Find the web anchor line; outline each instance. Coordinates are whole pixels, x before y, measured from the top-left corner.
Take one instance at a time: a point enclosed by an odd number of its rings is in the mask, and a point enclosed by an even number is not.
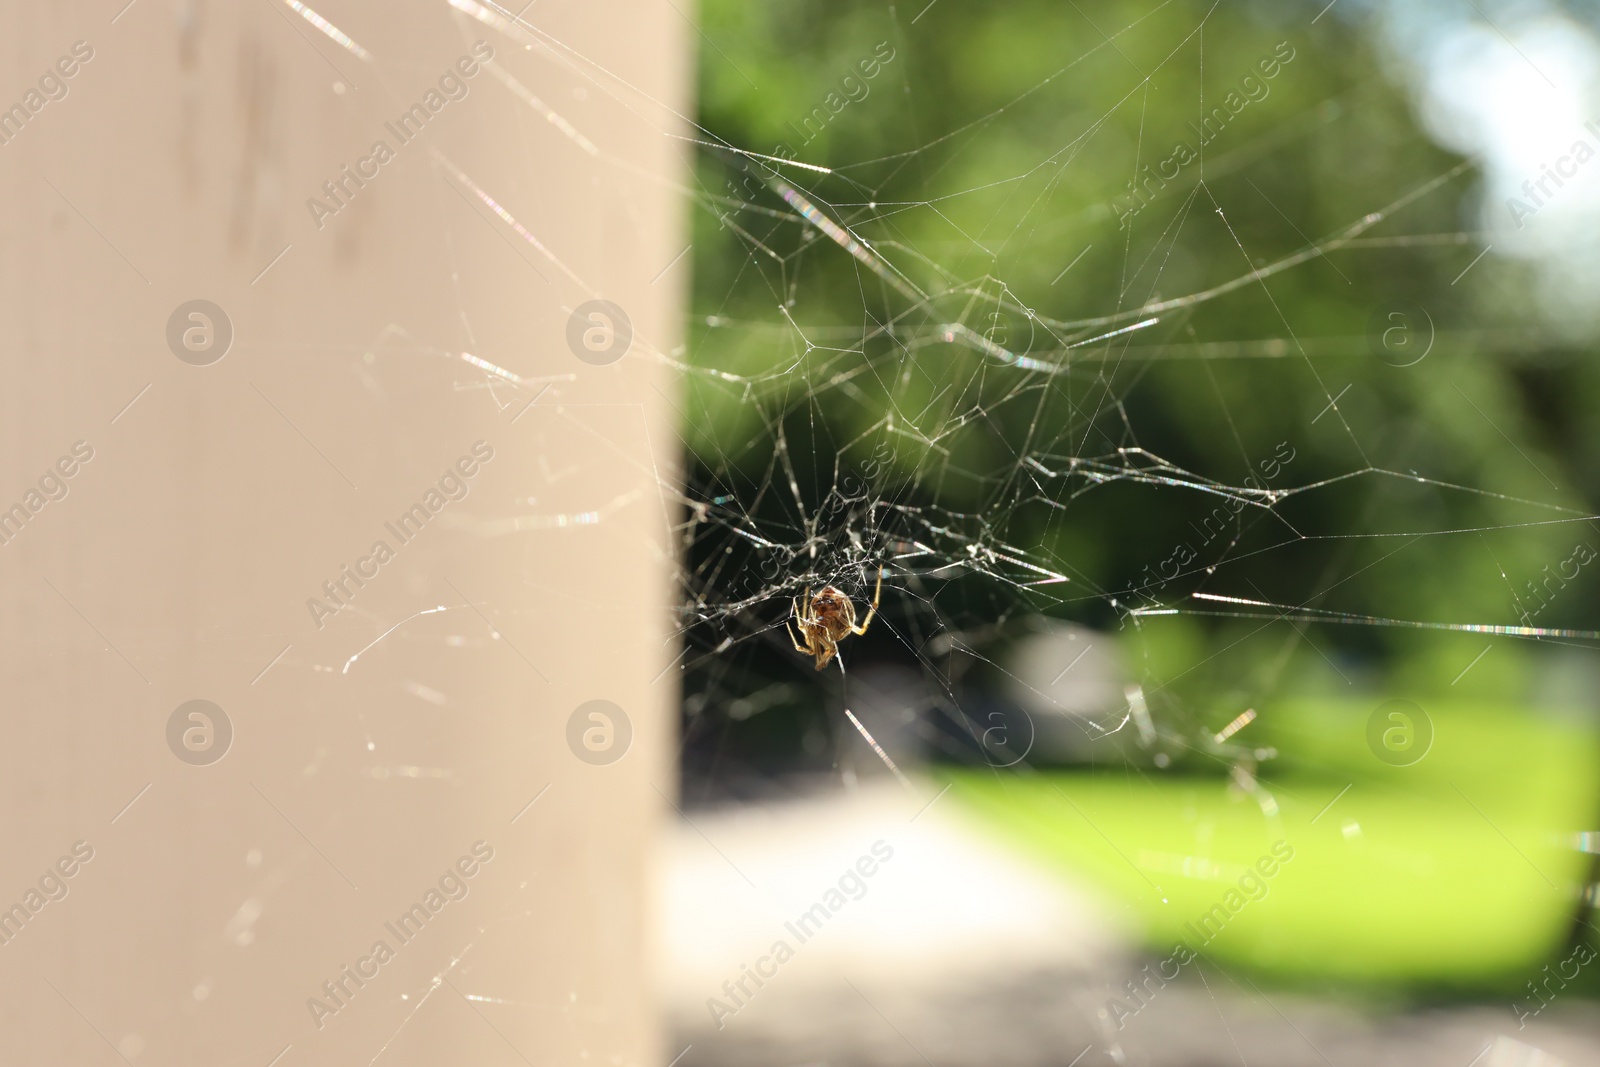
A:
[[[1138,617],[1190,615],[1389,627],[1483,634],[1535,639],[1551,638],[1600,642],[1600,630],[1570,629],[1491,624],[1449,623],[1407,620],[1305,607],[1282,606],[1265,601],[1205,593],[1194,593],[1191,598],[1203,601],[1269,609],[1273,613],[1189,610],[1172,607],[1131,609],[1129,614]]]

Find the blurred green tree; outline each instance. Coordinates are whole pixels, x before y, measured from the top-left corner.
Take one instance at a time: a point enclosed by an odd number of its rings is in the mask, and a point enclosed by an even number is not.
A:
[[[1597,534],[1572,518],[1592,513],[1600,433],[1581,413],[1597,392],[1595,361],[1543,331],[1529,310],[1528,277],[1497,261],[1458,277],[1484,245],[1471,231],[1474,169],[1427,139],[1362,18],[1308,20],[1295,4],[1114,1],[1087,7],[1023,0],[976,5],[945,0],[917,11],[829,0],[765,6],[706,0],[698,118],[712,147],[700,153],[686,428],[695,462],[689,574],[708,638],[766,632],[771,650],[785,647],[773,624],[805,581],[831,576],[860,591],[865,563],[901,559],[875,649],[897,644],[930,663],[946,631],[979,648],[1034,612],[1120,629],[1141,603],[1264,614],[1268,619],[1162,618],[1139,622],[1148,679],[1215,695],[1344,681],[1363,663],[1423,686],[1444,684],[1484,639],[1391,627],[1271,625],[1272,612],[1187,599],[1197,591],[1364,616],[1451,623],[1583,625],[1597,567],[1539,597],[1546,574]],[[1511,651],[1485,665],[1474,684],[1524,685]],[[1088,344],[1084,340],[1153,317],[1155,325]],[[1145,306],[1210,293],[1148,315]]]

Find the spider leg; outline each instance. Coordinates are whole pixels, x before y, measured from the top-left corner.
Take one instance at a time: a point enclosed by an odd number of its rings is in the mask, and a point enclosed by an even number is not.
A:
[[[784,620],[784,631],[795,646],[795,651],[811,656],[816,655],[816,640],[811,633],[811,617],[800,609],[800,597],[789,601],[789,608],[793,615]],[[805,604],[811,605],[811,586],[805,585]],[[800,643],[800,638],[795,637],[794,626],[805,636],[805,643]]]
[[[881,588],[883,573],[883,569],[880,565],[874,596],[868,614],[860,625],[851,627],[851,632],[857,635],[864,635],[878,608],[881,594]]]
[[[797,638],[791,625],[791,620],[785,620],[786,632],[790,637],[795,649],[800,652],[810,654],[813,650],[803,643]],[[802,633],[804,631],[802,626]]]

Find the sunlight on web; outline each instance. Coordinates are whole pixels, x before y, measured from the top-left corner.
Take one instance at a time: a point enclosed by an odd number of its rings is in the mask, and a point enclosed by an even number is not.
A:
[[[1316,543],[1365,542],[1379,551],[1486,533],[1587,525],[1595,518],[1554,484],[1511,494],[1369,459],[1367,438],[1345,415],[1342,384],[1325,378],[1315,355],[1353,340],[1302,331],[1285,316],[1273,288],[1341,253],[1374,254],[1385,248],[1482,245],[1471,232],[1406,232],[1405,224],[1472,175],[1474,160],[1449,163],[1318,235],[1294,230],[1293,250],[1263,257],[1203,176],[1168,210],[1146,216],[1155,236],[1136,247],[1129,232],[1117,306],[1074,316],[1040,310],[1061,303],[1037,285],[995,269],[997,241],[971,235],[949,218],[952,202],[1003,186],[1051,186],[1072,169],[1115,109],[1133,107],[1159,71],[1148,71],[1111,110],[1065,133],[1066,147],[1046,145],[1019,170],[990,169],[985,186],[930,185],[928,200],[887,199],[885,184],[961,135],[982,151],[985,134],[1002,135],[1009,110],[1096,55],[1111,53],[1132,25],[1091,47],[1007,105],[907,151],[846,163],[773,156],[705,134],[704,161],[732,176],[724,192],[701,184],[695,202],[746,254],[738,283],[755,276],[773,297],[769,316],[712,312],[698,324],[719,353],[765,352],[765,360],[706,358],[703,353],[665,355],[690,381],[743,413],[735,431],[703,434],[694,447],[704,473],[685,495],[684,669],[712,678],[688,703],[691,716],[749,696],[741,645],[779,641],[789,599],[808,586],[832,584],[861,597],[876,566],[887,565],[884,624],[942,695],[945,714],[961,718],[955,679],[943,655],[956,648],[999,669],[984,648],[1041,613],[1069,616],[1093,604],[1134,633],[1172,617],[1296,625],[1432,630],[1547,641],[1600,642],[1600,631],[1328,609],[1287,590],[1276,596],[1229,580],[1239,569]],[[1311,412],[1343,434],[1353,461],[1333,476],[1268,485],[1193,471],[1139,442],[1157,428],[1138,425],[1123,405],[1149,364],[1208,369],[1244,358],[1293,361],[1308,371],[1321,398]],[[1066,523],[1110,490],[1136,486],[1212,499],[1238,518],[1178,573],[1120,588],[1100,588],[1066,555],[1037,543],[1040,512]],[[1283,512],[1284,503],[1388,484],[1435,491],[1510,519],[1399,529],[1303,526]],[[1140,697],[1091,730],[1116,733],[1138,720],[1141,746],[1164,740],[1229,764],[1236,784],[1275,812],[1254,767],[1273,750],[1244,744],[1255,711],[1222,729],[1175,724]],[[1237,254],[1228,272],[1175,295],[1161,291],[1180,235],[1209,215]],[[1243,300],[1263,301],[1282,329],[1277,338],[1198,339],[1190,326],[1197,312]],[[1009,460],[976,472],[957,438],[1025,407],[1026,433],[1005,440]],[[1002,247],[1054,226],[1043,202],[1018,191],[992,229]],[[956,233],[946,254],[932,255],[905,238],[906,221],[936,215]],[[833,306],[841,295],[814,282],[825,271],[855,275],[857,327],[839,323]],[[1205,20],[1182,35],[1162,66],[1196,43]],[[830,432],[840,410],[856,412],[852,435]],[[1069,279],[1086,238],[1077,237],[1061,259]],[[1175,578],[1192,578],[1201,588],[1179,594],[1165,590]],[[964,481],[960,504],[945,503],[942,486]],[[911,370],[938,380],[936,389],[914,383]],[[954,265],[985,262],[974,276]],[[947,595],[959,578],[966,595]]]
[[[1205,65],[1204,29],[1217,8],[1178,33],[1156,69],[1141,72],[1102,114],[1081,116],[1060,143],[984,168],[981,186],[927,178],[927,199],[883,199],[893,182],[963,139],[978,153],[1007,132],[1008,111],[1119,54],[1130,34],[1159,26],[1165,5],[1080,52],[1009,103],[897,153],[829,165],[730,142],[699,124],[691,137],[652,122],[653,131],[728,180],[722,191],[698,181],[682,193],[744,252],[740,283],[752,280],[772,295],[763,314],[711,312],[692,347],[665,353],[641,336],[635,352],[668,365],[740,418],[731,431],[701,409],[679,409],[697,468],[686,480],[662,479],[662,496],[681,507],[678,630],[685,647],[671,669],[708,682],[687,696],[690,715],[785,701],[802,682],[746,677],[748,648],[782,649],[788,604],[805,588],[832,585],[863,599],[879,566],[886,568],[883,626],[933,685],[943,711],[971,734],[949,658],[955,652],[998,668],[988,649],[1041,615],[1097,614],[1136,635],[1170,617],[1469,633],[1545,641],[1600,642],[1600,631],[1326,608],[1298,593],[1229,584],[1239,567],[1329,541],[1408,546],[1467,535],[1585,524],[1594,519],[1551,481],[1549,493],[1511,493],[1372,461],[1317,358],[1351,339],[1298,330],[1284,315],[1273,288],[1343,254],[1475,244],[1471,232],[1405,232],[1407,219],[1471,175],[1473,160],[1449,164],[1315,235],[1292,226],[1293,246],[1269,256],[1251,247],[1237,209],[1218,201],[1202,156],[1189,191],[1159,203],[1124,235],[1116,300],[1070,314],[1073,271],[1105,233],[1105,210],[1092,237],[1038,238],[1066,233],[1047,207],[1049,193],[1090,159],[1095,141],[1119,111],[1137,110],[1142,158],[1144,107],[1157,75]],[[1279,482],[1206,473],[1166,458],[1159,426],[1141,425],[1128,400],[1153,369],[1220,368],[1244,359],[1297,364],[1310,373],[1321,418],[1345,437],[1353,461],[1335,475]],[[1105,588],[1045,534],[1065,529],[1110,493],[1146,489],[1152,510],[1205,499],[1228,519],[1180,569]],[[1402,529],[1308,527],[1284,506],[1360,485],[1408,485],[1517,513],[1511,519]],[[1173,695],[1146,678],[1116,714],[1087,724],[1100,737],[1130,729],[1143,749],[1169,743],[1230,765],[1236,783],[1269,808],[1253,768],[1272,752],[1243,743],[1255,712],[1220,730],[1174,719],[1147,699]],[[467,19],[600,90],[649,98],[519,12],[473,0],[441,0]],[[460,196],[490,213],[505,239],[536,254],[528,262],[593,298],[601,293],[488,187],[432,146],[433,165]],[[402,338],[409,354],[450,358],[483,374],[456,387],[489,389],[500,409],[557,401],[570,374],[529,378],[476,354],[415,342],[396,324],[373,347]],[[486,64],[505,91],[587,156],[628,168],[497,62]],[[1261,300],[1282,327],[1278,337],[1199,337],[1196,313]],[[1176,269],[1181,235],[1214,219],[1237,256],[1200,276]],[[623,499],[576,514],[477,520],[476,533],[575,528],[601,522]],[[1001,189],[1009,198],[981,238],[954,221],[961,201]],[[1020,276],[1002,249],[1066,251],[1047,286]],[[288,8],[381,75],[379,59],[312,8],[285,0]],[[840,322],[839,297],[817,279],[853,274],[859,324]],[[955,237],[934,249],[907,236],[917,217],[939,219]],[[1220,393],[1188,402],[1235,421]],[[857,728],[898,777],[900,768],[852,713]],[[847,649],[824,687],[848,684]],[[980,434],[1011,419],[1023,432]],[[718,353],[754,351],[763,359],[721,359]],[[1171,274],[1194,283],[1173,293]],[[1265,157],[1282,148],[1265,135]]]

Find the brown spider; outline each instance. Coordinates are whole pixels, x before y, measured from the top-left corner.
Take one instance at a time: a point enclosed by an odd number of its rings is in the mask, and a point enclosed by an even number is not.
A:
[[[792,629],[787,630],[796,650],[815,657],[815,669],[821,671],[837,653],[837,644],[851,634],[864,635],[878,608],[883,572],[880,566],[873,600],[869,611],[860,626],[855,626],[855,608],[849,596],[833,586],[825,586],[813,596],[808,585],[803,596],[793,601],[792,621],[804,639],[797,637]]]

